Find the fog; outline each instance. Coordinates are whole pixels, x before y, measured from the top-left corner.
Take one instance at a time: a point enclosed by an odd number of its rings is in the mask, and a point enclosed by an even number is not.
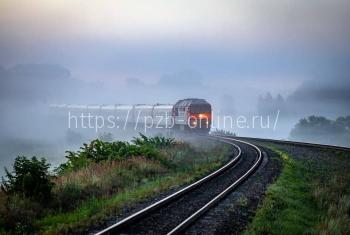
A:
[[[0,104],[1,114],[0,129],[0,167],[8,166],[17,155],[34,155],[46,157],[55,165],[64,160],[64,150],[77,150],[82,143],[98,137],[102,133],[68,130],[67,122],[61,120],[50,113],[49,104],[149,104],[164,103],[173,104],[182,98],[204,98],[213,106],[213,128],[225,129],[242,136],[283,139],[290,138],[290,132],[299,120],[311,115],[322,116],[334,120],[340,116],[350,116],[350,49],[348,45],[350,34],[347,24],[350,20],[349,1],[268,1],[263,4],[259,1],[178,1],[172,4],[157,0],[151,3],[136,3],[132,1],[83,1],[45,1],[37,0],[30,2],[17,0],[0,2]],[[114,138],[128,140],[138,132],[126,132],[113,130]],[[305,141],[328,143],[310,135]],[[232,117],[232,123],[223,123],[224,116]],[[243,117],[247,120],[243,127],[237,121]],[[255,125],[251,122],[256,115]]]

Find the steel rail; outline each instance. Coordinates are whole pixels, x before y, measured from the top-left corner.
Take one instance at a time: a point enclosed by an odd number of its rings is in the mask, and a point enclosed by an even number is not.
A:
[[[245,144],[246,144],[252,147],[257,151],[258,155],[256,162],[249,169],[249,170],[233,183],[219,194],[198,210],[169,232],[168,235],[178,234],[183,231],[202,215],[207,211],[214,206],[221,200],[229,193],[240,184],[257,169],[261,162],[263,157],[262,154],[261,150],[256,146],[248,142],[228,137],[217,136],[215,137],[232,140]]]
[[[265,139],[250,137],[245,137],[241,136],[243,137],[235,137],[233,138],[239,139],[255,141],[268,142],[280,144],[286,144],[302,146],[309,147],[321,148],[325,148],[342,151],[350,151],[350,147],[333,145],[321,144],[314,143],[308,142],[302,142],[286,140],[269,139]],[[229,135],[224,135],[227,137],[229,137]],[[217,135],[212,135],[215,136]]]
[[[233,146],[238,150],[238,154],[230,161],[226,164],[217,170],[199,180],[172,194],[144,208],[114,224],[96,233],[96,235],[109,234],[115,232],[125,226],[143,217],[160,208],[165,205],[166,205],[175,200],[181,196],[189,192],[198,187],[204,183],[221,174],[231,167],[235,165],[241,157],[241,152],[242,154],[241,148],[237,145],[229,141],[225,140],[224,141],[225,137],[221,138],[214,136],[216,137],[209,137],[209,138],[218,140],[221,142],[227,143]]]

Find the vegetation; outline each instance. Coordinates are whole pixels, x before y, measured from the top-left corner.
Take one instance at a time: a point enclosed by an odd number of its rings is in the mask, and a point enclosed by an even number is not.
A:
[[[56,169],[54,177],[48,174],[48,165],[45,160],[29,159],[19,156],[14,165],[14,172],[7,175],[7,180],[4,180],[0,194],[0,232],[14,234],[30,234],[34,233],[51,234],[63,234],[71,232],[81,232],[94,225],[103,219],[120,212],[123,207],[148,198],[176,186],[190,182],[213,170],[221,165],[227,158],[230,148],[226,145],[207,142],[194,144],[176,141],[170,138],[156,137],[148,137],[141,135],[130,143],[121,141],[107,142],[98,139],[83,145],[80,150],[75,152],[67,151],[67,162]],[[29,193],[23,193],[27,188],[27,179],[33,179],[37,176],[41,179],[35,181],[39,186],[34,185]],[[39,203],[43,198],[46,203]],[[46,185],[51,187],[41,187]]]
[[[334,158],[319,158],[314,160],[307,158],[303,160],[294,158],[281,150],[271,147],[284,159],[284,168],[281,174],[275,183],[268,188],[267,195],[261,207],[258,211],[252,223],[245,232],[245,235],[258,234],[296,234],[350,234],[350,173],[340,166],[346,159],[343,153],[336,153]]]
[[[156,147],[166,147],[171,145],[174,143],[174,139],[172,138],[167,138],[159,136],[152,137],[148,137],[140,133],[140,137],[136,137],[131,141],[136,145],[141,146],[146,145],[150,145]]]
[[[54,185],[51,181],[51,177],[48,172],[49,166],[45,159],[38,160],[35,156],[31,159],[21,156],[16,158],[13,167],[13,173],[10,172],[5,168],[7,180],[3,180],[0,192],[0,234],[2,233],[9,232],[19,234],[26,234],[31,231],[34,231],[34,222],[52,201],[52,195],[51,191]]]
[[[140,133],[140,137],[135,137],[131,143],[124,141],[104,141],[100,139],[96,139],[88,144],[84,143],[80,150],[76,152],[72,151],[66,151],[67,155],[66,158],[69,160],[65,163],[60,165],[56,170],[57,174],[62,174],[68,171],[73,171],[87,166],[93,163],[99,163],[103,161],[114,161],[112,160],[119,161],[124,160],[132,156],[142,156],[159,161],[166,165],[170,166],[171,164],[163,158],[159,156],[157,149],[164,147],[168,147],[174,144],[174,138],[157,137],[147,137]]]
[[[221,129],[217,129],[212,133],[215,134],[220,135],[224,135],[235,136],[233,137],[237,136],[236,133],[226,130]]]
[[[43,157],[40,161],[35,157],[28,159],[22,156],[18,156],[15,160],[13,167],[13,173],[9,172],[5,167],[5,169],[7,180],[2,182],[1,188],[5,193],[10,194],[19,194],[27,198],[33,199],[37,201],[42,202],[47,199],[51,199],[51,190],[54,184],[50,181],[50,177],[48,171],[50,164],[49,165]]]
[[[93,163],[97,163],[108,160],[111,161],[115,160],[120,161],[128,158],[132,156],[143,156],[160,160],[155,146],[149,144],[145,142],[144,144],[130,144],[129,142],[121,141],[109,142],[105,142],[99,139],[97,139],[86,145],[85,142],[78,152],[71,151],[67,151],[67,157],[68,161],[60,166],[56,171],[60,174],[64,173],[68,171],[77,170],[83,167],[85,167]]]
[[[348,146],[350,141],[350,116],[344,117],[339,117],[333,121],[321,116],[311,116],[306,118],[301,119],[295,126],[291,132],[289,137],[293,140],[306,141],[315,141],[319,143],[341,145]]]
[[[279,94],[276,96],[274,97],[270,94],[272,93],[267,92],[264,96],[259,95],[257,105],[258,113],[261,115],[270,115],[274,113],[277,113],[279,109],[280,111],[280,112],[285,114],[289,112],[286,105],[286,100]]]

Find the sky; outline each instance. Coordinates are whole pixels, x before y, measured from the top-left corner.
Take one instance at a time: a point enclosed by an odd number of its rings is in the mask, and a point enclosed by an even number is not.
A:
[[[89,102],[98,103],[129,102],[174,102],[182,96],[202,96],[215,103],[214,97],[229,95],[235,100],[240,112],[254,111],[258,97],[269,92],[273,95],[281,94],[285,98],[291,100],[308,100],[312,103],[321,99],[324,93],[331,93],[325,97],[332,103],[350,103],[349,97],[345,94],[350,91],[350,49],[349,45],[350,37],[350,2],[346,0],[265,0],[176,0],[172,1],[156,0],[68,0],[0,0],[0,64],[3,68],[16,71],[16,65],[28,65],[33,70],[38,69],[37,64],[57,65],[59,70],[68,70],[72,78],[84,82],[91,82],[90,86],[100,91]],[[16,96],[21,97],[22,93],[27,94],[26,99],[35,93],[32,85],[17,92]],[[149,91],[137,96],[132,92],[135,87],[146,87]],[[14,85],[13,81],[7,83],[12,85],[11,89],[4,85],[0,91],[6,93],[14,87],[23,86],[23,82],[19,80],[19,85]],[[322,103],[315,113],[325,114],[329,106]],[[48,77],[43,84],[61,87]],[[78,82],[62,80],[68,87]],[[84,89],[77,88],[76,94],[87,93]],[[51,90],[52,88],[42,86],[42,90]],[[341,107],[337,110],[343,110],[348,107]],[[345,112],[336,112],[334,116]],[[119,97],[112,96],[121,93]]]
[[[311,115],[321,115],[334,119],[341,115],[349,115],[350,105],[350,0],[150,0],[0,0],[0,109],[2,113],[0,124],[0,148],[0,161],[36,149],[33,154],[46,152],[51,156],[53,147],[62,142],[57,151],[60,157],[67,150],[66,129],[55,127],[44,112],[50,103],[95,103],[100,104],[113,103],[174,103],[179,99],[191,97],[205,98],[211,103],[214,109],[236,115],[255,115],[259,110],[266,114],[276,115],[276,103],[281,104],[277,95],[282,94],[281,119],[278,130],[269,133],[252,130],[238,130],[239,135],[256,136],[270,138],[287,138],[291,129],[299,119]],[[264,100],[258,97],[269,97]]]
[[[317,69],[338,70],[329,64],[330,59],[348,58],[350,33],[350,29],[347,24],[350,20],[350,2],[345,0],[330,1],[326,0],[270,0],[266,1],[252,0],[239,0],[235,1],[225,0],[181,0],[173,1],[151,0],[146,1],[128,0],[107,0],[103,1],[93,0],[0,0],[0,64],[7,67],[22,63],[45,63],[58,64],[68,67],[77,78],[113,82],[121,82],[130,77],[138,77],[146,83],[155,82],[164,73],[188,69],[199,71],[209,80],[262,79],[268,77],[277,83],[283,78],[294,89],[302,80],[310,78]]]
[[[89,87],[88,91],[99,90],[90,102],[174,102],[182,96],[203,96],[213,102],[219,102],[220,96],[231,95],[240,112],[254,111],[259,96],[269,92],[274,96],[281,94],[285,99],[301,103],[309,99],[311,107],[318,101],[314,114],[330,114],[328,107],[340,104],[333,116],[344,114],[350,102],[348,95],[350,91],[350,49],[349,45],[350,37],[350,2],[346,0],[265,0],[176,0],[172,1],[152,0],[68,0],[0,0],[0,66],[17,74],[22,69],[41,70],[36,64],[57,65],[57,70],[67,70],[73,80],[60,79],[67,86],[71,86],[79,81],[91,83],[90,85],[82,84],[76,87]],[[26,93],[24,100],[34,96],[36,84],[46,84],[40,89],[48,93],[63,93],[54,87],[65,87],[48,77],[45,81],[33,81],[31,86],[18,79],[17,86],[14,80],[3,80],[10,88],[5,85],[0,90],[4,94],[11,90],[19,97]],[[138,96],[132,91],[145,86],[147,91]],[[77,97],[87,90],[76,88]],[[65,94],[73,102],[79,100]],[[308,108],[304,107],[301,112],[302,116]],[[20,64],[33,66],[15,67]],[[15,88],[24,86],[16,92]],[[49,103],[49,98],[42,99]]]

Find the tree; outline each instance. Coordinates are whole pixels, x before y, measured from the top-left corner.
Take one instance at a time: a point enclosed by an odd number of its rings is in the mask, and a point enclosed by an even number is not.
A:
[[[344,145],[348,146],[350,139],[350,116],[344,117],[339,117],[334,121],[321,116],[309,116],[309,117],[301,119],[295,126],[292,130],[289,137],[293,140],[315,142],[329,144]]]
[[[18,156],[15,160],[12,173],[5,169],[7,180],[3,180],[1,187],[3,191],[9,194],[17,194],[22,195],[27,198],[33,199],[37,201],[42,201],[47,200],[51,198],[51,192],[53,185],[50,179],[49,171],[50,164],[46,162],[46,159],[42,158],[39,161],[35,156],[30,159],[23,156]]]
[[[346,131],[350,131],[350,116],[345,116],[347,117],[338,117],[335,122],[337,126],[341,127],[342,128]]]

